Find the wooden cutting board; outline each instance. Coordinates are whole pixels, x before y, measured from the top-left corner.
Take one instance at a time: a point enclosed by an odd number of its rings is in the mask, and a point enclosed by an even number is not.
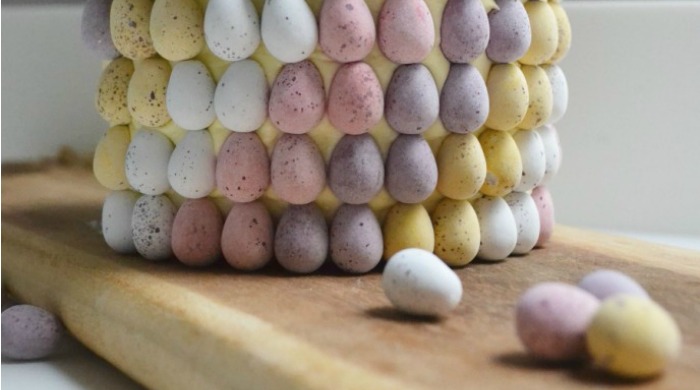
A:
[[[634,277],[677,319],[685,338],[681,357],[657,380],[635,384],[641,388],[690,389],[700,381],[700,252],[685,251],[558,226],[549,248],[499,263],[475,263],[457,270],[466,292],[460,306],[446,319],[433,321],[408,317],[393,310],[381,291],[379,272],[361,276],[342,275],[329,266],[310,276],[291,276],[273,265],[258,273],[239,273],[223,265],[194,270],[172,262],[151,263],[139,258],[115,255],[104,243],[96,227],[105,190],[100,189],[87,169],[47,165],[31,171],[2,170],[2,283],[20,300],[47,308],[60,316],[69,330],[82,342],[136,380],[151,388],[176,389],[238,388],[289,389],[410,389],[517,388],[522,389],[604,387],[625,384],[583,365],[545,365],[526,357],[514,333],[513,308],[518,295],[534,283],[552,280],[573,282],[598,267],[616,268]]]

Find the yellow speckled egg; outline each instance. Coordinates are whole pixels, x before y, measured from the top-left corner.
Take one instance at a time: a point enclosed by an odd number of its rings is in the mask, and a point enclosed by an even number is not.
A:
[[[194,57],[200,52],[204,45],[204,38],[203,23],[204,17],[202,8],[196,0],[156,0],[153,6],[150,22],[150,32],[155,49],[162,57],[172,61],[180,61]]]
[[[544,69],[538,66],[523,66],[522,71],[527,81],[529,96],[529,102],[528,109],[524,118],[519,127],[523,129],[532,129],[540,126],[546,123],[551,115],[553,107],[553,94],[551,84]]]
[[[479,141],[484,152],[487,170],[485,182],[481,188],[481,192],[487,195],[500,197],[505,195],[512,191],[514,187],[520,183],[522,172],[522,163],[520,154],[517,145],[510,133],[488,129],[480,134]]]
[[[102,138],[97,145],[94,153],[93,166],[93,171],[96,178],[102,186],[111,190],[124,190],[130,188],[125,173],[125,158],[131,137],[129,128],[125,126],[116,126],[109,129]]]
[[[525,116],[529,103],[529,96],[527,84],[525,77],[519,67],[514,64],[498,64],[493,66],[489,72],[488,78],[486,83],[489,96],[490,113],[485,123],[487,127],[498,130],[509,130],[518,126]]]
[[[101,117],[111,125],[127,124],[132,121],[127,105],[127,93],[129,82],[134,72],[134,66],[131,60],[122,57],[114,60],[104,69],[100,78],[95,102],[97,110]]]
[[[474,259],[479,249],[480,239],[480,229],[476,213],[470,203],[465,200],[454,200],[445,198],[438,205],[434,211],[432,217],[435,236],[435,254],[450,266],[464,266]]]
[[[677,357],[681,348],[681,336],[679,328],[668,312],[650,299],[633,295],[619,294],[604,301],[588,327],[586,338],[588,350],[596,365],[614,374],[629,378],[645,378],[660,374],[671,360]]]
[[[157,58],[151,58],[138,63],[129,84],[127,96],[128,108],[134,120],[144,126],[153,128],[163,126],[171,120],[166,106],[166,91],[170,76],[171,70],[170,64],[166,60]]]
[[[519,61],[524,64],[533,65],[539,65],[549,60],[557,49],[559,36],[557,20],[551,7],[547,2],[533,1],[528,1],[524,5],[530,21],[532,39],[529,49]]]
[[[144,59],[153,56],[156,52],[150,34],[150,20],[153,4],[153,0],[114,0],[110,12],[110,30],[113,42],[118,51],[124,56],[131,59]]]
[[[555,52],[548,62],[551,63],[556,63],[564,58],[570,49],[572,36],[571,25],[566,12],[560,4],[556,3],[550,3],[550,7],[554,13],[557,22],[558,36],[558,44]]]
[[[438,191],[449,198],[463,200],[468,199],[476,195],[483,184],[486,177],[486,161],[478,139],[472,134],[458,134],[452,133],[445,138],[437,154],[437,161],[439,174],[437,187]]]
[[[397,203],[391,208],[386,216],[383,227],[384,243],[384,258],[388,259],[394,254],[403,249],[410,248],[419,248],[427,250],[431,252],[434,250],[434,237],[433,226],[429,215],[426,209],[420,204],[409,204]]]

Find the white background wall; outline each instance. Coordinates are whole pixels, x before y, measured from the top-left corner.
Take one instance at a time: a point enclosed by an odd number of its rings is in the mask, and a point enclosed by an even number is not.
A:
[[[574,29],[573,49],[562,65],[568,77],[571,92],[569,113],[558,125],[564,149],[564,161],[560,173],[551,186],[559,222],[579,226],[631,231],[679,234],[700,237],[700,63],[700,1],[577,1],[565,3]],[[106,126],[93,109],[93,97],[100,70],[100,60],[83,49],[80,39],[81,5],[57,5],[37,7],[2,4],[2,161],[33,160],[54,155],[61,145],[70,145],[79,152],[90,153]]]

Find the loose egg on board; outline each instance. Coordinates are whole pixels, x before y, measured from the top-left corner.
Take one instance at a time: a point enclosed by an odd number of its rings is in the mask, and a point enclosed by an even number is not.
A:
[[[235,202],[250,202],[262,196],[270,183],[270,163],[265,146],[256,133],[234,133],[230,134],[219,151],[216,168],[216,181],[217,187],[226,197]]]
[[[559,36],[557,20],[551,7],[548,2],[529,1],[524,4],[530,22],[531,30],[531,43],[527,51],[519,60],[521,63],[531,65],[539,65],[549,60],[554,54],[557,49]]]
[[[524,129],[532,129],[547,123],[553,108],[553,93],[546,73],[541,66],[527,66],[523,65],[521,69],[527,81],[529,101],[528,109],[524,118],[518,127]]]
[[[195,60],[179,62],[173,67],[166,93],[166,106],[169,114],[175,124],[186,130],[201,130],[210,126],[216,118],[216,113],[214,109],[214,97],[216,86],[215,82],[209,71],[202,62]]]
[[[355,205],[345,204],[338,208],[331,224],[330,231],[330,259],[342,270],[353,273],[364,273],[373,269],[381,261],[383,250],[383,240],[381,227],[372,210],[366,205]]]
[[[499,63],[508,63],[516,61],[526,53],[531,43],[531,27],[527,12],[521,1],[517,0],[496,0],[497,8],[489,12],[490,36],[488,45],[486,51],[487,56],[493,61]]]
[[[58,318],[42,308],[26,304],[13,306],[3,311],[1,325],[2,357],[17,360],[32,360],[44,358],[55,352],[65,331]]]
[[[217,158],[214,151],[214,147],[211,135],[206,129],[196,131],[189,131],[181,141],[176,146],[170,158],[167,170],[168,180],[172,189],[185,198],[201,198],[210,194],[215,189],[215,175]]]
[[[146,259],[154,261],[160,261],[165,260],[171,257],[173,253],[171,244],[173,223],[176,215],[176,208],[169,198],[163,195],[144,195],[138,199],[134,206],[132,218],[132,231],[135,247],[138,253]]]
[[[435,31],[432,17],[429,8],[423,0],[385,0],[378,16],[378,31],[377,35],[378,45],[383,54],[391,61],[398,64],[420,63],[426,58],[432,49],[435,42]]]
[[[569,95],[567,79],[564,73],[560,67],[556,65],[546,65],[542,67],[546,73],[551,86],[553,102],[551,114],[547,123],[551,124],[555,123],[561,119],[567,110],[568,106],[568,95]]]
[[[315,203],[310,203],[303,205],[291,205],[285,209],[279,221],[274,240],[274,249],[275,257],[282,267],[292,272],[299,273],[309,273],[318,269],[324,262],[328,254],[329,243],[328,230],[325,219],[321,211]]]
[[[572,35],[570,22],[566,12],[559,3],[550,2],[549,4],[555,16],[557,24],[558,40],[557,48],[555,52],[548,62],[553,63],[557,63],[563,59],[569,51],[571,44]]]
[[[511,210],[507,203],[503,198],[486,196],[476,200],[472,203],[479,222],[481,242],[477,257],[482,260],[495,261],[503,260],[509,256],[513,251],[517,244],[518,233],[515,219]]]
[[[449,134],[443,141],[437,155],[438,177],[437,190],[444,195],[452,199],[465,200],[475,196],[482,186],[486,177],[486,162],[484,154],[478,139],[473,134]]]
[[[516,329],[518,336],[528,352],[536,357],[547,360],[558,361],[578,360],[586,356],[585,334],[589,325],[600,305],[599,300],[589,293],[574,286],[557,282],[544,282],[530,288],[521,295],[516,305],[515,314]]]
[[[481,0],[448,0],[444,8],[440,30],[440,46],[445,57],[452,63],[471,63],[484,52],[489,42],[490,33],[489,20]]]
[[[214,102],[215,111],[221,124],[228,129],[238,132],[250,132],[260,128],[267,116],[267,102],[268,88],[266,78],[262,68],[258,63],[252,60],[242,60],[231,63],[219,80],[215,93]]]
[[[137,191],[143,194],[154,195],[158,195],[163,193],[170,189],[167,172],[168,172],[168,164],[173,150],[173,146],[169,139],[157,130],[142,129],[137,132],[132,139],[127,150],[125,161],[125,167],[126,177],[130,185]]]
[[[536,203],[528,193],[522,192],[512,192],[503,198],[508,204],[514,217],[517,229],[517,239],[515,248],[513,251],[514,254],[527,254],[534,248],[538,240],[540,233],[540,221]]]
[[[432,316],[442,316],[447,314],[458,306],[463,294],[462,283],[456,273],[431,252],[416,248],[409,248],[401,251],[392,256],[385,267],[382,277],[382,286],[385,294],[391,303],[399,310],[410,314]]]
[[[514,191],[525,192],[529,191],[541,183],[544,177],[546,165],[546,161],[544,145],[538,132],[531,130],[519,130],[512,135],[513,139],[517,146],[521,159],[522,165],[522,172],[519,184],[514,189]]]
[[[543,247],[550,239],[554,229],[555,218],[554,217],[554,204],[549,191],[545,186],[539,186],[532,190],[531,195],[537,206],[540,220],[540,232],[536,247]]]
[[[314,52],[318,39],[317,23],[314,15],[305,0],[292,0],[276,1],[266,0],[262,11],[261,30],[262,39],[269,53],[280,61],[286,63],[292,63],[304,60]]]
[[[325,114],[325,94],[323,80],[317,68],[311,61],[306,60],[301,62],[285,65],[276,78],[270,93],[268,112],[271,120],[276,128],[286,133],[299,134],[306,133],[318,124]]]
[[[385,99],[385,117],[390,126],[396,131],[403,134],[420,134],[426,131],[438,118],[440,97],[432,75],[426,66],[421,64],[411,64],[397,67],[394,72],[387,88]]]
[[[153,4],[153,0],[113,0],[110,12],[110,32],[114,45],[121,54],[129,59],[140,60],[148,58],[156,54],[150,34],[150,20]]]
[[[387,190],[392,197],[400,202],[407,203],[418,203],[428,198],[436,188],[438,177],[437,163],[428,143],[422,136],[401,134],[392,143],[387,156],[385,172],[386,172],[385,185]]]
[[[132,119],[127,104],[127,94],[129,83],[134,72],[134,66],[132,61],[124,57],[120,57],[112,61],[102,72],[98,85],[98,90],[95,100],[95,105],[100,116],[106,121],[112,125],[130,123]]]
[[[270,167],[271,186],[276,195],[287,202],[294,204],[304,204],[314,201],[325,187],[326,181],[325,163],[318,148],[312,139],[307,135],[285,134],[278,138],[272,153]]]
[[[380,150],[372,136],[367,134],[359,135],[344,135],[336,145],[329,160],[328,175],[328,184],[337,198],[346,203],[355,204],[369,203],[381,190],[384,184],[384,164]]]
[[[480,190],[484,194],[492,196],[502,196],[512,191],[515,187],[519,185],[522,175],[522,163],[519,151],[516,143],[513,138],[508,132],[493,130],[486,130],[480,134],[478,138],[485,156],[487,172],[484,183]]]
[[[544,146],[546,167],[545,165],[545,174],[542,183],[545,184],[549,182],[558,172],[561,165],[562,157],[562,152],[559,137],[556,128],[552,125],[545,125],[534,130],[539,134]]]
[[[475,258],[480,246],[480,230],[477,216],[471,204],[465,200],[453,200],[445,197],[438,205],[432,215],[433,226],[435,237],[435,254],[451,266],[464,266]]]
[[[435,245],[433,226],[429,215],[426,209],[420,204],[408,204],[396,203],[388,212],[385,218],[383,226],[384,242],[384,258],[388,259],[396,253],[403,249],[410,248],[420,248],[432,252]]]
[[[468,64],[451,64],[449,72],[440,96],[440,118],[445,128],[454,133],[468,133],[477,130],[483,126],[489,114],[489,96],[485,82],[477,68]]]
[[[322,6],[319,17],[319,44],[325,54],[336,61],[343,63],[359,61],[368,55],[372,49],[376,36],[374,21],[371,13],[364,0],[325,0]]]
[[[499,64],[491,67],[486,83],[489,99],[489,113],[486,123],[487,127],[498,130],[509,130],[518,126],[524,118],[527,112],[529,104],[529,97],[527,81],[521,69],[517,66],[513,64]]]
[[[170,120],[166,103],[166,92],[171,73],[171,68],[169,62],[163,59],[157,58],[150,58],[140,62],[136,67],[129,83],[127,95],[127,100],[129,111],[135,121],[144,126],[155,128],[167,124]]]
[[[679,356],[681,349],[681,334],[677,324],[668,312],[658,304],[647,298],[634,295],[618,294],[605,300],[593,318],[586,333],[586,345],[595,365],[609,372],[626,378],[637,379],[649,378],[661,374],[669,363]]]
[[[578,286],[583,289],[589,292],[601,300],[605,299],[616,294],[625,293],[623,294],[633,295],[645,298],[649,298],[648,294],[642,286],[631,277],[619,271],[607,269],[599,269],[586,275],[579,281]]]
[[[129,187],[125,171],[125,160],[130,141],[130,132],[128,127],[124,126],[115,126],[108,130],[98,143],[95,149],[93,161],[93,172],[98,182],[104,187],[111,190],[123,190]]]
[[[258,14],[251,0],[209,0],[204,17],[204,33],[206,42],[210,51],[220,58],[226,61],[237,61],[248,58],[255,52],[260,43],[261,39]]]
[[[119,53],[113,43],[110,30],[110,11],[112,4],[112,0],[87,0],[83,9],[81,24],[81,34],[84,45],[90,50],[96,53],[102,58],[111,59],[119,56]]]
[[[128,189],[123,191],[113,191],[106,197],[103,205],[101,223],[103,237],[108,246],[118,253],[128,254],[137,252],[134,245],[131,221],[135,204],[141,195]]]
[[[262,268],[272,259],[274,249],[273,245],[275,232],[273,221],[267,209],[263,203],[257,201],[245,203],[234,203],[226,219],[221,237],[221,244],[224,257],[229,265],[238,270],[251,271]]]
[[[221,241],[223,226],[223,218],[216,204],[209,198],[201,199],[188,199],[179,208],[173,222],[171,243],[173,253],[180,262],[190,266],[205,266],[213,263],[221,256]]]
[[[332,125],[347,134],[357,135],[366,132],[374,126],[382,119],[384,108],[384,94],[377,78],[373,70],[368,64],[361,62],[342,65],[337,71],[331,83],[328,96],[328,117]]]
[[[154,47],[160,56],[171,61],[181,61],[195,57],[205,45],[203,26],[204,15],[201,6],[197,0],[155,0],[150,18],[150,32]]]

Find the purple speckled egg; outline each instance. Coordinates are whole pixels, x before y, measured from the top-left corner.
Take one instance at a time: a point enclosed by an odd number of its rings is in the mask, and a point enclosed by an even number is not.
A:
[[[6,358],[21,360],[27,360],[40,359],[48,356],[54,352],[64,332],[64,328],[57,317],[42,308],[30,305],[18,305],[8,308],[2,312],[1,330],[2,356]]]
[[[344,135],[336,145],[329,161],[328,184],[335,195],[343,202],[353,204],[367,203],[380,192],[384,184],[384,165],[382,156],[378,146],[371,135],[367,134],[359,135]]]
[[[369,54],[374,44],[376,32],[373,17],[364,0],[325,0],[321,9],[319,19],[319,44],[324,53],[336,61],[343,63],[359,61]]]
[[[642,286],[631,277],[619,271],[607,269],[599,269],[588,274],[579,281],[578,286],[592,294],[602,301],[611,296],[620,293],[633,295],[644,298],[649,298],[648,294]]]
[[[318,269],[324,262],[328,254],[329,243],[328,230],[325,219],[321,211],[315,203],[310,203],[303,205],[291,205],[283,212],[276,230],[274,241],[274,250],[275,256],[280,265],[289,271],[296,273],[309,273]]]
[[[490,34],[489,20],[481,0],[448,0],[444,9],[440,28],[441,34],[440,46],[445,57],[452,63],[470,63],[483,53],[487,46]]]
[[[451,132],[465,134],[479,129],[485,122],[489,113],[489,97],[485,81],[477,69],[469,64],[452,64],[440,96],[440,117],[445,127]]]
[[[419,64],[401,65],[395,70],[386,92],[385,103],[385,115],[388,123],[395,131],[405,134],[420,134],[424,132],[434,123],[438,116],[440,97],[432,75],[426,66]]]
[[[112,0],[87,0],[84,6],[83,11],[81,25],[81,33],[84,44],[88,49],[96,53],[103,58],[110,59],[118,57],[119,53],[112,40],[110,29],[110,11],[112,4]]]
[[[428,198],[437,186],[438,173],[436,160],[426,140],[421,135],[410,135],[400,134],[393,142],[388,153],[385,170],[386,174],[385,185],[390,195],[401,203],[419,203]]]
[[[298,134],[306,133],[319,123],[325,114],[325,92],[322,78],[317,68],[311,61],[306,60],[301,62],[285,65],[273,84],[268,105],[268,110],[270,119],[277,129],[287,133]]]
[[[531,32],[529,19],[525,8],[520,0],[495,0],[498,8],[489,12],[490,36],[488,45],[486,49],[487,56],[493,61],[499,63],[509,63],[517,60],[523,56],[527,51],[531,42]]]
[[[356,205],[344,204],[337,211],[333,219],[330,229],[330,258],[342,270],[353,273],[364,273],[373,269],[381,261],[383,250],[383,241],[382,230],[372,210],[366,205]]]

